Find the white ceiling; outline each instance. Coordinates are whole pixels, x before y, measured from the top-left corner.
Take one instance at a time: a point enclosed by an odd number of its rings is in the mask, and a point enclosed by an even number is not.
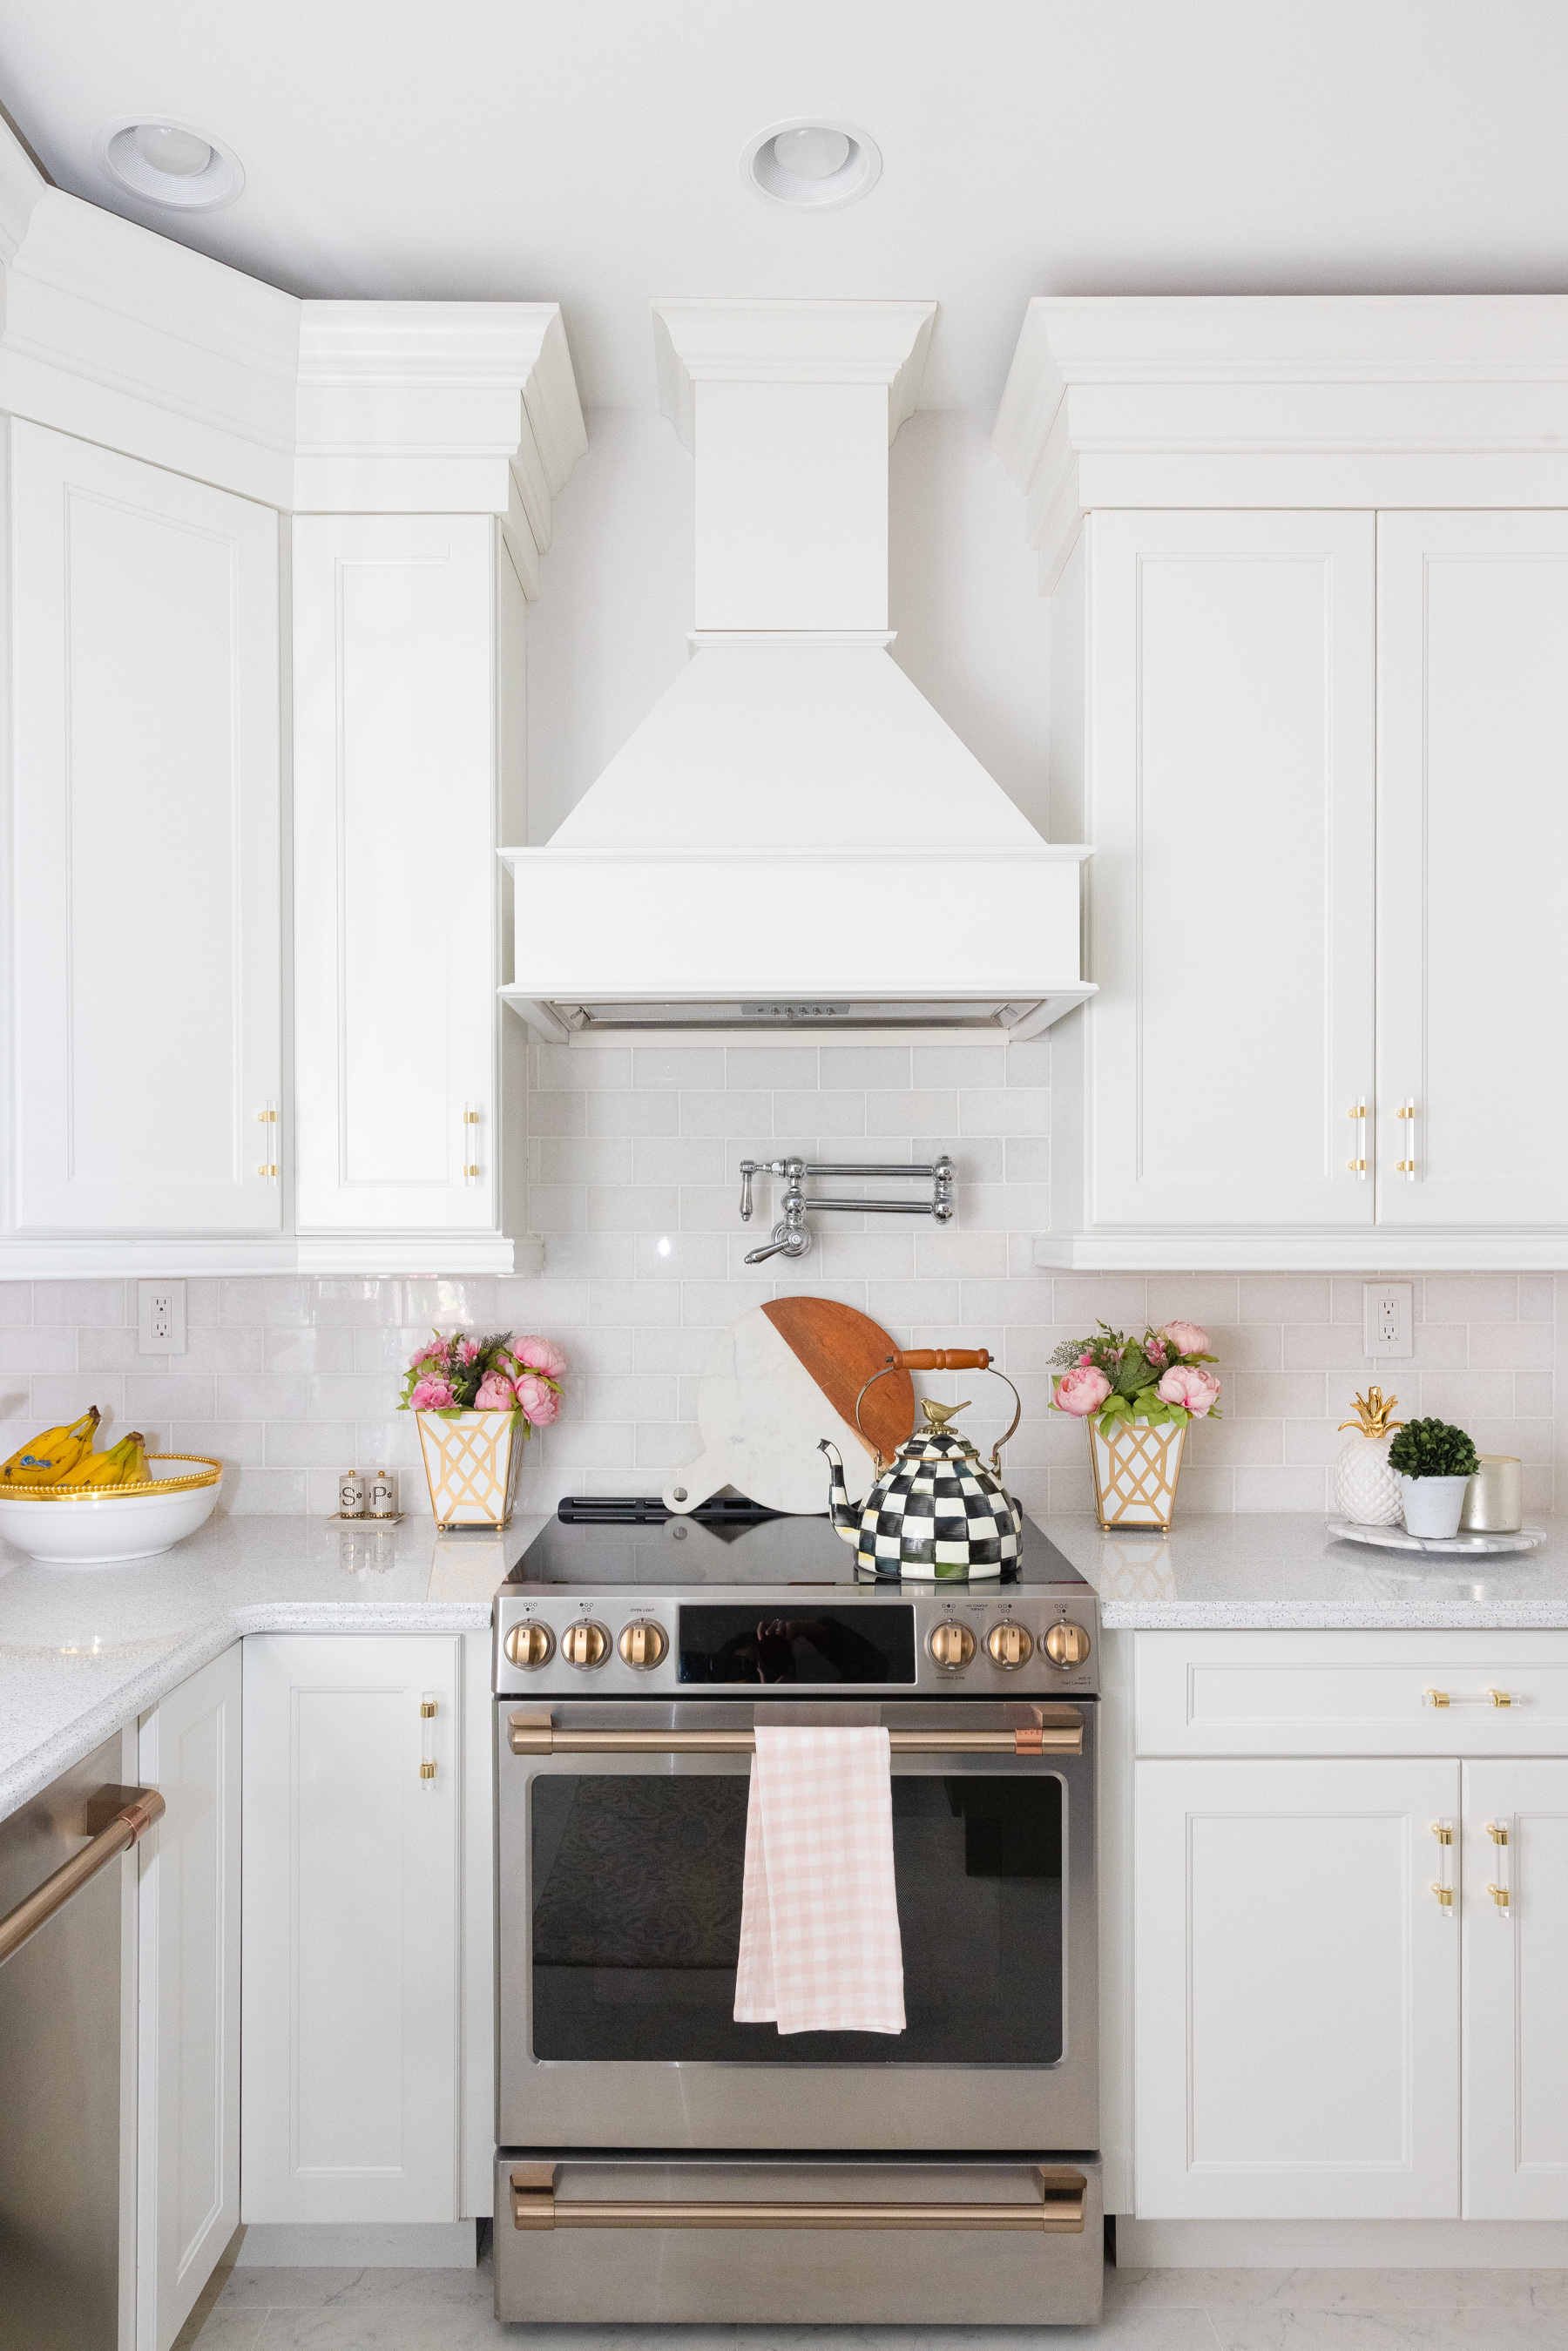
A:
[[[936,297],[942,305],[923,404],[993,413],[1028,296],[1037,292],[1557,290],[1568,284],[1568,11],[1556,0],[6,0],[0,15],[0,98],[57,183],[302,295],[559,298],[588,403],[654,405],[649,298],[677,293]],[[869,130],[884,155],[880,186],[843,212],[796,216],[763,204],[740,182],[739,151],[763,125],[800,114],[848,120]],[[186,120],[233,147],[247,176],[232,209],[183,219],[120,192],[95,159],[97,135],[128,115]]]

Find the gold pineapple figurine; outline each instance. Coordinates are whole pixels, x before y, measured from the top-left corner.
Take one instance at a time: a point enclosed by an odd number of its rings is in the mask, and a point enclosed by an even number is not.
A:
[[[1371,1386],[1365,1396],[1354,1396],[1356,1418],[1339,1425],[1354,1431],[1337,1457],[1334,1468],[1335,1506],[1342,1516],[1356,1523],[1373,1526],[1397,1525],[1402,1518],[1402,1499],[1397,1477],[1389,1465],[1388,1455],[1394,1431],[1405,1424],[1392,1417],[1399,1402],[1396,1395],[1385,1400],[1379,1387]]]

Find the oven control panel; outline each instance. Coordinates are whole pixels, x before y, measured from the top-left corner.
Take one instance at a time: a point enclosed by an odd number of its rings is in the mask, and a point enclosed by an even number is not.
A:
[[[508,1587],[497,1596],[495,1638],[495,1688],[499,1695],[643,1697],[739,1696],[762,1688],[818,1696],[1086,1696],[1099,1688],[1099,1626],[1096,1596],[1085,1587],[984,1592],[971,1585],[931,1592],[863,1594],[851,1587],[795,1585],[759,1590],[741,1587],[666,1595],[607,1589],[601,1593]]]

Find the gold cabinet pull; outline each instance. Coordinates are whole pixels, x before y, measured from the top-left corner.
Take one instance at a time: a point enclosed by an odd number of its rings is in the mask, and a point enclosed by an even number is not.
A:
[[[1454,1843],[1454,1823],[1447,1819],[1430,1823],[1430,1831],[1441,1848],[1441,1878],[1431,1884],[1430,1888],[1446,1917],[1453,1915],[1454,1893],[1451,1882],[1451,1866],[1450,1855]]]
[[[1433,1881],[1430,1889],[1445,1911],[1450,1910],[1453,1903],[1453,1895],[1452,1890],[1437,1882]]]
[[[437,1694],[427,1691],[422,1697],[420,1707],[422,1754],[419,1770],[421,1783],[427,1785],[434,1781],[437,1768],[434,1753],[434,1736],[433,1725],[438,1710]]]
[[[1358,1155],[1351,1158],[1347,1163],[1347,1170],[1363,1182],[1366,1180],[1368,1162],[1364,1155]],[[1365,1098],[1360,1096],[1347,1113],[1353,1122],[1365,1122],[1368,1114]],[[1364,1124],[1358,1131],[1358,1143],[1362,1140],[1365,1132]]]
[[[481,1113],[476,1103],[470,1102],[465,1103],[462,1120],[463,1139],[462,1173],[465,1183],[471,1186],[478,1181],[481,1172],[480,1165],[470,1155],[477,1147],[477,1139],[474,1130],[479,1125]]]
[[[1446,1847],[1453,1845],[1453,1833],[1451,1827],[1443,1823],[1433,1823],[1431,1826],[1431,1832],[1440,1844]]]
[[[1422,1704],[1434,1708],[1448,1708],[1450,1705],[1449,1692],[1429,1687],[1422,1692]]]
[[[1506,1708],[1511,1706],[1512,1700],[1509,1692],[1488,1687],[1486,1694],[1494,1708]]]
[[[1509,1842],[1509,1834],[1507,1828],[1495,1823],[1489,1822],[1486,1825],[1489,1837],[1496,1845],[1506,1846]]]
[[[531,2164],[515,2168],[510,2178],[513,2226],[520,2231],[609,2228],[647,2230],[690,2229],[852,2231],[1029,2231],[1046,2233],[1083,2233],[1088,2182],[1080,2172],[1036,2168],[1040,2200],[1004,2202],[702,2202],[664,2199],[583,2199],[557,2198],[554,2166]]]
[[[276,1186],[280,1173],[276,1155],[276,1138],[270,1131],[267,1138],[272,1155],[268,1160],[259,1165],[256,1173],[265,1180]],[[271,1131],[277,1126],[278,1113],[276,1102],[269,1102],[256,1113],[256,1121]]]
[[[1396,1111],[1396,1120],[1406,1123],[1406,1131],[1401,1139],[1404,1147],[1410,1152],[1411,1156],[1399,1158],[1396,1163],[1396,1171],[1404,1176],[1408,1182],[1415,1182],[1416,1174],[1416,1161],[1414,1155],[1416,1109],[1413,1098],[1406,1097]]]
[[[1486,1890],[1500,1911],[1506,1911],[1509,1907],[1510,1896],[1506,1887],[1500,1887],[1489,1881]]]
[[[1507,1858],[1510,1846],[1509,1822],[1505,1819],[1486,1823],[1487,1833],[1495,1848],[1500,1883],[1487,1882],[1486,1891],[1494,1904],[1494,1916],[1504,1923],[1511,1923],[1511,1896],[1508,1878],[1511,1874],[1511,1863]]]

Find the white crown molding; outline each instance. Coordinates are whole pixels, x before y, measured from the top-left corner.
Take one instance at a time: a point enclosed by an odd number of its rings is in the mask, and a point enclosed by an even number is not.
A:
[[[47,184],[5,124],[0,126],[0,409],[288,511],[485,512],[499,517],[527,593],[537,593],[538,556],[549,546],[551,503],[587,443],[559,305],[545,303],[306,302]]]
[[[1568,1270],[1568,1228],[1508,1232],[1477,1228],[1424,1233],[1371,1226],[1361,1228],[1260,1232],[1151,1228],[1053,1233],[1036,1237],[1031,1253],[1037,1269],[1105,1271],[1259,1271],[1328,1270],[1348,1273]]]
[[[695,387],[698,381],[884,384],[888,390],[890,444],[917,401],[937,306],[933,300],[765,300],[723,298],[669,298],[652,305],[660,406],[686,448],[695,452]]]
[[[1568,504],[1568,296],[1038,298],[1029,305],[995,429],[993,444],[1027,502],[1027,535],[1040,555],[1042,589],[1053,584],[1084,514],[1097,507],[1558,506]]]

